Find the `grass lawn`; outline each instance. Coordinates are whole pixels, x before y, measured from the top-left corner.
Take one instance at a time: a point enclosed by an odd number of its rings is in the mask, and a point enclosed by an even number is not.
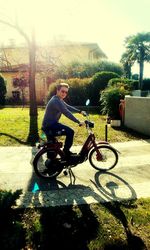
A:
[[[27,140],[29,129],[29,108],[5,108],[0,110],[0,146],[12,146],[23,145],[27,144]],[[108,141],[115,142],[121,142],[131,140],[146,138],[147,137],[129,130],[121,129],[115,129],[111,127],[108,127]],[[90,120],[95,122],[95,127],[93,130],[96,136],[97,140],[105,140],[105,133],[106,117],[98,114],[90,114]],[[76,124],[68,119],[62,115],[61,122],[72,127],[75,131],[74,145],[81,145],[85,139],[87,135],[86,128],[80,127]],[[40,131],[43,116],[44,114],[44,109],[39,108],[38,111],[38,120],[39,134],[41,133],[41,129]],[[84,117],[79,114],[75,114],[77,118],[83,121]]]

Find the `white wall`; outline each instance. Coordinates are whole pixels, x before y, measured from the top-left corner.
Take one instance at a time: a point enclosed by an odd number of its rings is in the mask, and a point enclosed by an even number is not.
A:
[[[125,97],[125,123],[124,121],[125,126],[139,132],[144,134],[150,136],[150,97],[136,97],[131,96],[129,97]]]

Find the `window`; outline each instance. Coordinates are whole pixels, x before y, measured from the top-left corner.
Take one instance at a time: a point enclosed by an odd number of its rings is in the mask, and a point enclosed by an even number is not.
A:
[[[12,91],[12,95],[13,99],[18,100],[20,99],[20,92],[18,91]]]

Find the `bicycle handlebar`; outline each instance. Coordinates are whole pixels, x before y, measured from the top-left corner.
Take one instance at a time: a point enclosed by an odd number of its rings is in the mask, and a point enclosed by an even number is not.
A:
[[[94,128],[94,122],[93,122],[86,120],[85,121],[86,127],[93,128]]]
[[[90,128],[94,128],[94,122],[91,122],[87,120],[84,121],[87,129],[88,126]],[[82,125],[83,124],[79,124],[80,128]]]

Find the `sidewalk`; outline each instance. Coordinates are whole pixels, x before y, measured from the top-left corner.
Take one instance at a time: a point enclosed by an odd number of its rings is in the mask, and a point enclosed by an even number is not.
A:
[[[63,172],[57,178],[55,181],[45,181],[36,176],[32,167],[32,160],[36,152],[36,148],[20,146],[21,147],[0,147],[1,156],[0,167],[0,189],[13,190],[22,189],[23,192],[20,198],[17,202],[17,206],[22,207],[30,207],[55,206],[75,204],[82,204],[93,203],[116,200],[135,199],[143,197],[150,197],[150,140],[141,140],[139,141],[132,141],[124,143],[112,143],[111,145],[120,151],[119,157],[119,161],[115,168],[106,173],[100,173],[90,166],[88,159],[85,163],[83,163],[72,169],[76,177],[75,184],[72,184],[69,176],[64,176]],[[80,147],[78,146],[71,149],[78,152]]]

